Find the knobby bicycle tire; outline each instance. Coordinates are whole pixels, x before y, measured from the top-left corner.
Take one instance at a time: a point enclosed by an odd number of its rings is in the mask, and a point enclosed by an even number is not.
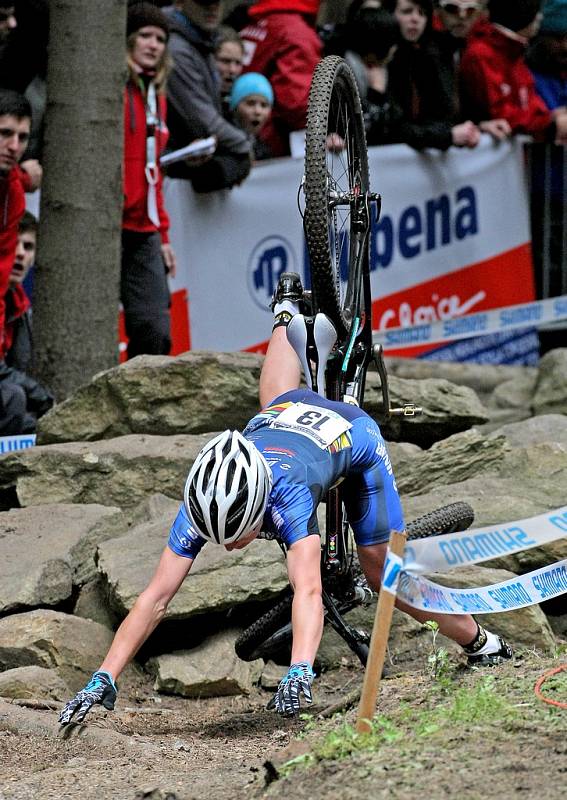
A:
[[[362,274],[353,275],[353,260],[354,236],[352,216],[344,207],[330,207],[330,196],[345,193],[366,198],[369,188],[368,158],[362,109],[354,75],[344,60],[336,56],[329,56],[321,61],[315,71],[311,86],[307,116],[305,159],[305,204],[304,227],[310,261],[314,311],[326,313],[334,323],[340,340],[344,339],[350,331],[352,319],[363,311]],[[344,151],[333,156],[327,148],[328,136],[334,133],[339,134],[345,143]],[[359,299],[359,308],[351,308],[346,301],[354,293]],[[360,283],[357,289],[352,284],[353,280]],[[341,288],[346,279],[346,290]],[[368,249],[368,231],[365,240]]]
[[[437,535],[441,535],[465,530],[471,526],[474,520],[474,509],[466,502],[458,501],[421,516],[407,524],[407,540],[415,540]]]
[[[238,657],[245,661],[249,661],[262,657],[268,657],[291,641],[291,630],[286,640],[279,646],[273,640],[274,635],[291,623],[291,607],[293,598],[292,587],[288,587],[285,595],[279,602],[266,612],[240,634],[235,643],[235,651]]]
[[[235,650],[238,657],[245,661],[250,661],[260,657],[267,658],[291,644],[291,608],[293,597],[292,591],[289,587],[285,595],[274,606],[240,634],[235,643]],[[474,522],[474,511],[468,503],[459,501],[440,508],[419,517],[407,525],[408,541],[465,530]]]

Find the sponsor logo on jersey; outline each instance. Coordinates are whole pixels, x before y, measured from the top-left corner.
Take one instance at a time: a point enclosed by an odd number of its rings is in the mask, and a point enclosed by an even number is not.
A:
[[[271,446],[264,448],[263,453],[268,454],[277,454],[286,455],[292,457],[296,456],[296,452],[292,450],[286,448],[274,446]]]

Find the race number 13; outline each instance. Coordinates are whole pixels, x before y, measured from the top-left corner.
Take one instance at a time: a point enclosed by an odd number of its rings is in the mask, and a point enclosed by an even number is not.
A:
[[[350,423],[334,411],[305,404],[298,403],[291,406],[281,413],[274,422],[274,427],[287,429],[310,438],[323,448],[328,446],[351,427]]]
[[[312,431],[320,431],[325,423],[331,419],[330,415],[314,410],[310,410],[300,415],[297,419],[298,425],[305,426],[309,426]]]

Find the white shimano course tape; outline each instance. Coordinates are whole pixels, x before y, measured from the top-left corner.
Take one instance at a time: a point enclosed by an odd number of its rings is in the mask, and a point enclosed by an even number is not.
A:
[[[421,610],[447,614],[478,614],[511,611],[540,603],[545,600],[551,599],[567,592],[567,559],[558,562],[503,582],[476,588],[459,589],[442,586],[420,576],[416,576],[403,572],[400,576],[397,593],[398,597],[413,607]]]
[[[510,330],[535,327],[567,319],[567,295],[489,310],[468,315],[409,327],[398,327],[373,332],[373,343],[382,344],[385,350],[392,348],[396,349],[426,344],[437,344]]]
[[[470,529],[456,533],[429,537],[421,540],[409,541],[404,548],[403,571],[413,574],[425,574],[435,572],[445,572],[462,566],[475,564],[495,558],[512,554],[563,538],[567,538],[567,505],[558,509],[534,517],[476,529]]]
[[[381,583],[381,587],[386,591],[392,594],[397,594],[399,581],[403,566],[403,559],[399,556],[395,554],[388,548],[384,565]]]

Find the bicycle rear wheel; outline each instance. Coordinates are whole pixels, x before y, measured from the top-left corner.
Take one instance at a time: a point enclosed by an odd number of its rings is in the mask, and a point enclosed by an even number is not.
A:
[[[368,313],[369,292],[365,292],[363,272],[368,270],[368,247],[369,221],[368,202],[369,180],[367,151],[364,124],[358,91],[352,71],[342,58],[330,56],[321,61],[315,71],[311,86],[307,118],[304,190],[306,198],[304,226],[311,267],[311,278],[314,309],[328,315],[335,325],[340,340],[347,338],[354,324],[362,326]],[[341,152],[332,153],[327,145],[335,135],[345,143]]]
[[[240,660],[249,661],[263,657],[268,659],[283,648],[291,644],[291,611],[293,595],[289,586],[283,598],[238,636],[235,643],[235,651]]]

